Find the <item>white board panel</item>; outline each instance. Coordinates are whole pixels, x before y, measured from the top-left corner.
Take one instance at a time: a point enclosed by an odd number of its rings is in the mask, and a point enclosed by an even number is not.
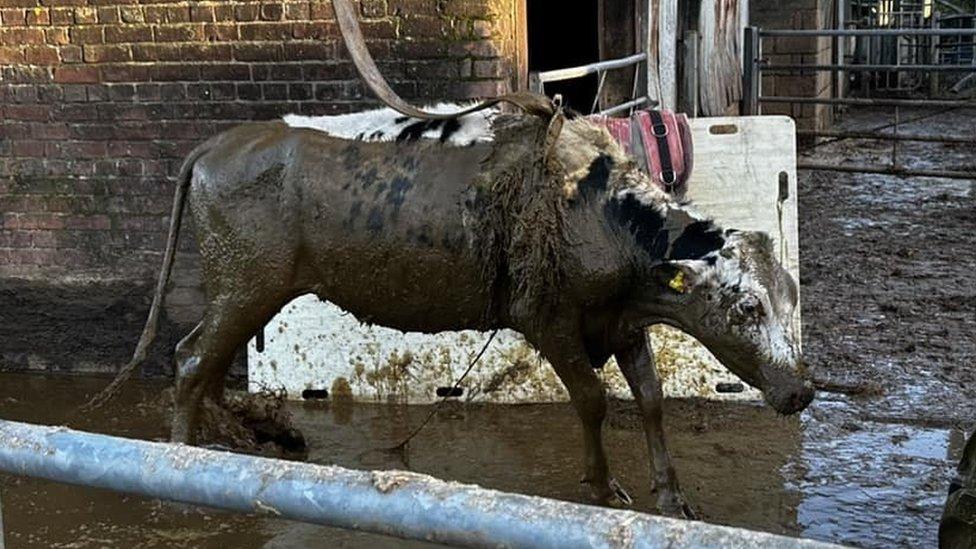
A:
[[[486,341],[488,334],[470,331],[432,335],[405,333],[381,327],[360,325],[353,316],[309,294],[290,303],[266,326],[264,350],[258,353],[254,339],[248,345],[249,390],[285,389],[290,398],[301,398],[303,390],[350,388],[354,397],[366,400],[394,400],[418,403],[434,401],[439,387],[451,387]],[[723,226],[766,231],[773,237],[789,270],[798,279],[796,220],[795,133],[792,120],[786,117],[740,117],[691,120],[695,141],[695,169],[689,185],[689,197]],[[550,367],[513,331],[501,331],[465,382],[462,399],[493,402],[542,402],[564,400],[568,397]],[[655,325],[650,331],[666,395],[716,398],[759,399],[759,393],[751,389],[731,395],[716,393],[715,383],[737,381],[700,344],[677,330]],[[612,361],[600,372],[610,391],[619,396],[627,396],[626,385]],[[778,201],[780,172],[787,173],[789,194],[785,201]],[[713,134],[713,127],[721,127],[726,133]]]

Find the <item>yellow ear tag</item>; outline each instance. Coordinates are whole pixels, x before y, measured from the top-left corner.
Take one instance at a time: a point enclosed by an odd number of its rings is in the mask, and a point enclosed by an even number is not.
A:
[[[668,284],[671,289],[679,293],[685,293],[687,289],[685,281],[684,272],[679,270],[675,275],[669,282]]]

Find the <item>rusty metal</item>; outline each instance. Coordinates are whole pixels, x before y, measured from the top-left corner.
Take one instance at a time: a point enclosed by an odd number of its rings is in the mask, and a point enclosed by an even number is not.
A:
[[[862,36],[976,36],[976,29],[942,29],[920,28],[906,28],[902,29],[832,29],[760,30],[760,37],[833,37]]]
[[[940,178],[953,179],[976,180],[976,172],[970,172],[946,170],[912,169],[899,166],[883,165],[844,164],[838,165],[798,162],[797,169],[822,171],[832,171],[852,173],[864,173],[890,175]]]
[[[240,512],[463,547],[625,547],[642,548],[681,547],[826,548],[832,545],[740,529],[496,491],[404,471],[363,471],[222,452],[186,446],[127,439],[55,427],[0,421],[0,471],[21,475]]]
[[[892,71],[906,72],[911,71],[940,72],[976,72],[976,66],[972,65],[909,65],[887,64],[760,64],[758,68],[764,72],[777,70],[792,71],[844,71],[859,72]]]
[[[798,136],[840,138],[870,139],[875,140],[898,141],[907,141],[928,142],[958,144],[976,144],[976,137],[947,136],[927,135],[914,135],[879,133],[874,133],[867,131],[847,131],[825,130],[801,130],[796,131]]]
[[[647,53],[639,53],[627,57],[597,62],[585,65],[563,69],[552,70],[535,73],[540,81],[544,84],[550,82],[569,80],[609,70],[627,67],[646,61],[647,57]]]
[[[783,96],[774,97],[768,96],[759,97],[759,103],[785,103],[818,104],[850,105],[857,106],[886,106],[919,107],[927,106],[938,107],[976,107],[976,101],[968,100],[939,100],[917,99],[879,99],[857,98],[830,98]]]

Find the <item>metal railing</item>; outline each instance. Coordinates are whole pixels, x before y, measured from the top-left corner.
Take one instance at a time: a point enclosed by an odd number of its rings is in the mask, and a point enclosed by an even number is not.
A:
[[[596,74],[600,75],[598,86],[591,109],[591,113],[603,115],[611,115],[637,108],[643,106],[656,106],[657,102],[648,95],[638,96],[640,64],[647,61],[647,53],[640,53],[625,57],[603,61],[575,67],[529,73],[529,89],[535,92],[545,94],[545,83],[570,80]],[[600,100],[606,79],[607,71],[625,68],[634,66],[634,83],[630,100],[617,105],[608,107],[600,111],[596,110]]]
[[[876,63],[864,64],[839,62],[798,64],[794,63],[768,63],[763,57],[763,40],[769,38],[876,37],[948,37],[976,39],[976,28],[914,28],[769,30],[747,27],[744,35],[743,114],[761,114],[763,104],[780,104],[821,105],[861,107],[893,107],[895,123],[884,127],[893,127],[893,133],[877,133],[873,130],[865,131],[827,131],[800,129],[796,135],[809,138],[856,139],[878,139],[892,142],[892,162],[888,165],[832,165],[820,163],[798,163],[798,169],[828,170],[913,176],[976,179],[976,171],[911,169],[897,164],[898,142],[915,141],[946,143],[976,143],[976,136],[918,136],[898,134],[899,108],[911,107],[976,108],[976,99],[910,99],[894,97],[838,97],[838,89],[843,90],[843,86],[831,86],[831,96],[763,96],[761,82],[764,75],[778,75],[829,71],[834,73],[835,81],[843,81],[849,73],[908,72],[927,72],[933,75],[953,72],[976,73],[976,64],[898,64]]]
[[[128,439],[51,427],[0,420],[0,471],[9,473],[228,510],[463,547],[632,547],[636,548],[728,546],[782,548],[794,547],[827,548],[827,544],[741,529],[495,491],[403,471],[363,471],[257,457],[185,446]]]

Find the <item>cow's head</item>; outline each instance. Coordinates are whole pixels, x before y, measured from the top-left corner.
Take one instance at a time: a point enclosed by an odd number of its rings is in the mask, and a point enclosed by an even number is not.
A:
[[[767,402],[781,414],[791,414],[804,409],[814,397],[814,389],[805,378],[805,369],[792,326],[798,295],[797,288],[791,276],[776,260],[770,238],[764,233],[732,231],[715,231],[709,238],[718,248],[697,258],[667,260],[651,268],[644,286],[642,302],[654,320],[672,325],[692,335],[702,343],[729,369],[746,382],[762,391]]]

